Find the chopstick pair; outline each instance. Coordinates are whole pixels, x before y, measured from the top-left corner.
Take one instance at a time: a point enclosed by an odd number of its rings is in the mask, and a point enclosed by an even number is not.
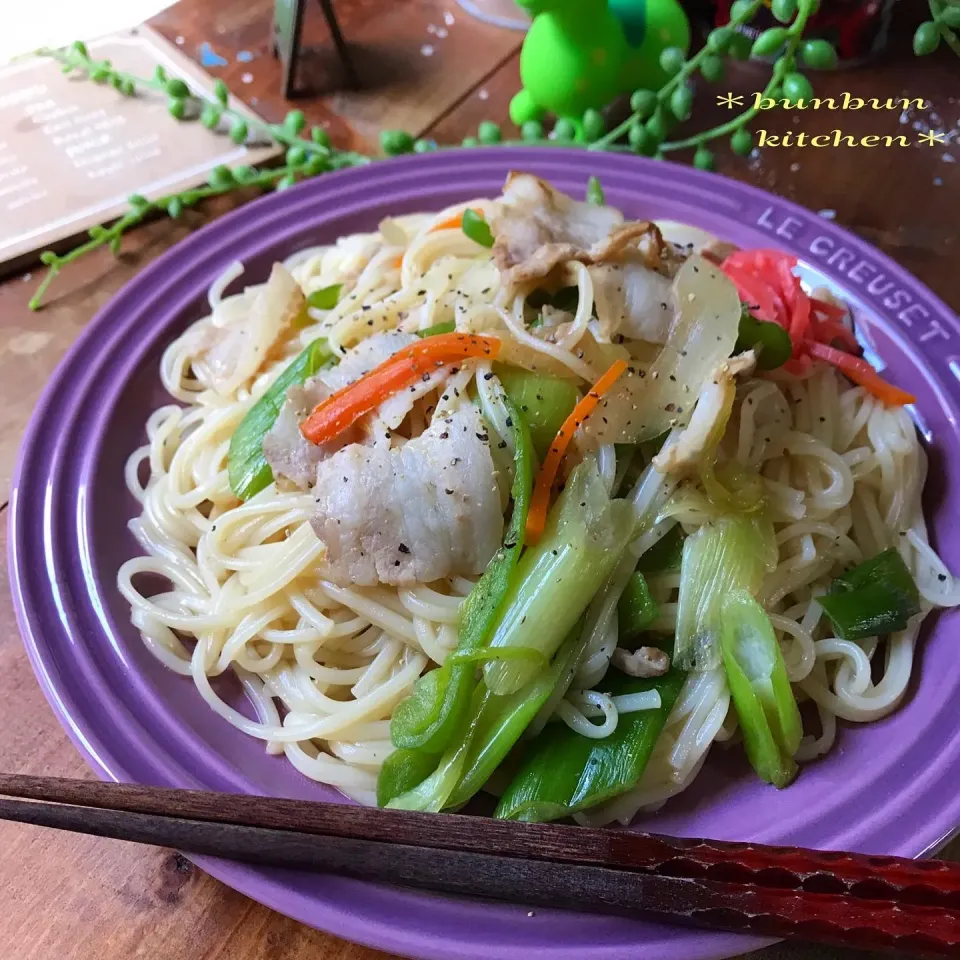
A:
[[[781,938],[793,938],[874,950],[899,950],[916,957],[960,957],[960,864],[667,837],[616,830],[515,822],[449,814],[438,815],[281,799],[19,775],[0,775],[0,795],[1,818],[263,865],[328,872],[451,894],[471,895],[518,904],[622,915]]]

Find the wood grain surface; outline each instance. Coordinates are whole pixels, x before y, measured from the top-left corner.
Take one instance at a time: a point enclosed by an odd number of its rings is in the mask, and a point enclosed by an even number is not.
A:
[[[0,823],[0,881],[8,899],[0,920],[1,957],[15,944],[17,960],[122,960],[139,956],[183,960],[387,960],[387,954],[346,943],[288,920],[238,895],[172,853]],[[874,64],[817,78],[818,95],[924,98],[931,106],[925,111],[824,111],[777,115],[767,126],[770,133],[804,130],[809,135],[840,129],[848,135],[907,135],[912,142],[926,128],[947,132],[951,141],[938,147],[850,148],[768,147],[747,160],[719,153],[719,171],[805,205],[861,235],[905,266],[956,310],[960,307],[960,226],[960,128],[960,64],[948,50],[918,61],[909,50],[910,27],[921,15],[921,3],[899,3],[892,51]],[[337,146],[370,149],[379,128],[400,127],[450,143],[474,132],[481,119],[505,120],[508,101],[518,87],[519,34],[478,24],[450,0],[338,0],[336,7],[363,81],[362,90],[338,91],[337,62],[318,6],[308,11],[305,38],[309,46],[302,80],[324,95],[296,102],[312,121],[326,125]],[[50,305],[40,314],[29,313],[26,305],[39,276],[36,268],[0,284],[0,762],[3,771],[68,776],[90,776],[48,708],[23,652],[12,610],[6,570],[6,503],[17,447],[38,397],[60,359],[99,308],[140,268],[194,228],[241,202],[235,198],[208,205],[181,222],[157,221],[136,230],[119,262],[103,251],[65,270],[51,291]],[[199,62],[210,49],[227,65],[208,67],[268,120],[279,120],[290,106],[279,99],[279,67],[270,54],[269,0],[185,0],[152,20],[152,25]],[[855,960],[852,952],[783,945],[756,955],[764,960]],[[709,93],[757,89],[753,67],[741,67]],[[698,126],[710,114],[697,110]]]

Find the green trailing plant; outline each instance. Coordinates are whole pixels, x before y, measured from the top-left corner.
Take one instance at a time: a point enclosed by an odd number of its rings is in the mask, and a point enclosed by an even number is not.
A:
[[[145,91],[166,95],[168,112],[175,120],[199,122],[212,131],[227,136],[237,144],[273,144],[287,148],[282,165],[257,170],[249,166],[227,167],[222,165],[212,168],[206,185],[151,199],[135,194],[128,197],[129,209],[109,226],[98,225],[90,228],[87,241],[63,254],[48,250],[40,255],[40,260],[49,269],[28,305],[38,310],[49,286],[66,265],[103,246],[119,254],[126,231],[155,215],[166,215],[175,219],[203,200],[244,188],[256,190],[283,190],[300,180],[328,171],[368,163],[371,159],[359,153],[337,150],[331,146],[328,134],[322,127],[313,127],[307,132],[303,112],[291,110],[281,124],[270,124],[246,115],[231,106],[229,91],[221,79],[216,81],[212,98],[190,88],[181,78],[169,77],[160,64],[151,78],[143,78],[115,69],[109,61],[92,59],[85,44],[79,41],[64,49],[38,51],[39,55],[48,56],[60,62],[65,73],[78,72],[101,84],[108,84],[125,96],[134,97]]]
[[[936,51],[942,40],[960,57],[960,4],[960,0],[929,0],[930,20],[923,23],[916,30],[913,40],[914,53],[919,56],[928,55]]]
[[[602,113],[588,109],[583,118],[583,138],[588,149],[634,153],[657,158],[678,151],[694,149],[693,164],[701,169],[713,169],[715,156],[707,144],[727,136],[734,154],[744,156],[754,148],[749,126],[760,110],[752,104],[722,124],[682,139],[669,139],[671,129],[692,115],[696,94],[695,81],[703,80],[708,86],[719,82],[725,74],[726,60],[774,59],[771,76],[760,96],[787,105],[814,97],[813,85],[801,69],[829,69],[837,65],[837,53],[830,43],[821,39],[803,39],[807,21],[817,6],[817,0],[773,0],[772,11],[782,25],[765,30],[752,41],[736,29],[750,23],[762,7],[762,0],[738,0],[732,5],[730,24],[711,30],[703,47],[689,58],[681,49],[670,47],[661,52],[660,64],[670,77],[658,90],[639,89],[630,98],[630,116],[608,131]],[[558,120],[549,135],[550,143],[574,144],[578,132],[569,120]],[[464,146],[501,142],[499,127],[488,123],[481,125],[476,137],[465,138]],[[530,121],[521,128],[521,141],[532,144],[541,142],[546,133],[540,121]]]
[[[690,56],[674,46],[661,51],[660,64],[669,77],[658,90],[640,89],[632,92],[629,116],[609,130],[600,110],[586,110],[579,129],[570,119],[558,119],[549,131],[539,119],[523,123],[519,140],[504,141],[500,125],[486,120],[459,146],[468,147],[501,144],[570,146],[578,143],[590,150],[637,154],[657,158],[692,149],[694,166],[711,170],[716,161],[711,144],[726,137],[733,152],[744,157],[754,146],[750,125],[760,110],[751,103],[726,122],[684,138],[670,139],[672,129],[693,114],[698,89],[722,81],[728,60],[773,59],[771,75],[760,96],[786,106],[814,97],[813,87],[803,69],[830,69],[838,63],[835,49],[825,40],[804,38],[805,27],[820,0],[772,0],[771,10],[781,25],[763,31],[752,41],[737,29],[751,23],[765,0],[735,0],[729,25],[713,29],[702,48]],[[39,258],[49,269],[29,305],[38,310],[51,282],[66,265],[103,246],[119,254],[125,232],[150,217],[166,215],[175,218],[203,200],[239,189],[283,190],[301,180],[326,172],[369,163],[372,157],[333,148],[325,129],[315,126],[307,130],[303,112],[292,109],[279,125],[248,116],[232,106],[228,87],[218,78],[211,97],[196,91],[180,78],[168,76],[161,65],[149,79],[115,69],[109,61],[93,59],[82,41],[64,49],[37,51],[60,62],[64,71],[87,75],[94,82],[110,85],[125,97],[147,92],[166,96],[168,113],[177,121],[196,122],[243,145],[271,144],[286,149],[282,165],[258,170],[248,166],[213,168],[206,185],[152,199],[133,194],[129,199],[129,209],[109,226],[91,227],[88,241],[61,255],[47,250]],[[932,19],[919,27],[913,41],[917,55],[932,53],[943,40],[960,54],[960,42],[954,30],[960,27],[960,0],[929,0]],[[441,150],[435,141],[400,130],[383,130],[378,141],[383,155],[387,157]]]

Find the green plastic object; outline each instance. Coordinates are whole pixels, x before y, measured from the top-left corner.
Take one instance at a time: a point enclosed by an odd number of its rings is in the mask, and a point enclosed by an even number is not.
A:
[[[662,50],[674,46],[686,52],[690,44],[690,23],[677,0],[517,0],[518,5],[534,18],[521,50],[520,70],[523,87],[510,104],[510,119],[519,126],[540,118],[547,112],[573,123],[578,140],[585,140],[582,120],[585,110],[602,108],[618,96],[640,89],[657,89],[669,78],[659,63]]]

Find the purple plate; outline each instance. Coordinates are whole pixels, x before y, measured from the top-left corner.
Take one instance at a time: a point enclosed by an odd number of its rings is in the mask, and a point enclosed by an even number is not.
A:
[[[924,432],[933,445],[927,512],[941,534],[960,510],[960,485],[942,480],[960,465],[960,325],[951,311],[894,263],[851,235],[794,204],[715,175],[638,158],[556,149],[494,148],[405,158],[331,175],[248,205],[191,236],[146,269],[104,308],[62,362],[35,412],[21,450],[11,508],[10,567],[19,622],[36,674],[62,724],[99,775],[116,780],[339,801],[339,794],[309,781],[209,711],[189,681],[164,669],[142,645],[114,583],[119,565],[138,550],[124,523],[137,510],[123,483],[123,461],[143,440],[146,415],[165,400],[157,372],[163,346],[205,311],[206,287],[235,258],[248,265],[243,283],[264,280],[272,262],[303,246],[374,228],[384,215],[439,208],[476,195],[496,196],[510,168],[531,171],[580,196],[590,173],[601,177],[608,200],[635,217],[666,217],[698,225],[738,244],[788,249],[857,306],[861,330],[890,368],[889,376],[916,394]],[[948,615],[924,633],[909,699],[887,720],[856,727],[843,725],[835,749],[781,793],[759,784],[737,751],[715,751],[694,787],[637,826],[668,833],[915,856],[934,847],[960,823],[960,734],[955,715],[960,696],[960,662]],[[298,920],[371,946],[429,960],[582,960],[615,960],[642,955],[647,960],[716,960],[765,945],[754,937],[696,932],[643,922],[545,911],[410,893],[383,885],[200,859],[204,868],[236,889]],[[947,564],[960,570],[960,538],[940,537]]]

